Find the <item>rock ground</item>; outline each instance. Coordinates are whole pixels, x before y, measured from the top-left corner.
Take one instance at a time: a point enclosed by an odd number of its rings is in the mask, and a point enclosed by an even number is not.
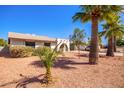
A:
[[[87,88],[96,87],[94,88],[105,87],[109,88],[118,87],[124,87],[124,58],[122,57],[107,57],[103,56],[99,58],[99,63],[96,65],[89,65],[88,62],[88,57],[85,57],[88,55],[82,55],[82,52],[80,58],[77,55],[79,54],[72,52],[68,52],[70,53],[65,53],[65,55],[64,56],[60,56],[57,61],[56,61],[52,70],[52,75],[54,79],[55,83],[47,87],[62,88],[80,88],[89,87]],[[45,71],[45,69],[39,60],[39,58],[35,56],[31,57],[23,58],[12,58],[8,56],[0,56],[0,87],[12,88],[19,87],[23,87],[38,88],[43,87],[40,82],[44,75]]]

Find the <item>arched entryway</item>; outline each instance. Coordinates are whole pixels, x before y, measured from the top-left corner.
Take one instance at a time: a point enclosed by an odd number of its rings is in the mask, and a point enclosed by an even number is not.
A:
[[[59,51],[64,51],[62,52],[68,51],[68,48],[66,44],[64,43],[59,47]]]
[[[66,51],[70,51],[70,41],[67,39],[57,39],[57,45],[58,43],[57,51],[61,51],[65,52]]]

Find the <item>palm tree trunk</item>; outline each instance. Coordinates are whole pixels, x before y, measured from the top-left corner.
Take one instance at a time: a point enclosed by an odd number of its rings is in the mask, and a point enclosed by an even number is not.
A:
[[[117,50],[116,45],[116,36],[114,36],[114,52],[118,51]]]
[[[47,83],[50,83],[52,80],[51,69],[49,68],[46,69],[46,74],[45,78]]]
[[[94,15],[92,17],[92,27],[91,40],[90,47],[91,45],[89,56],[89,62],[92,64],[96,64],[98,61],[98,17]]]
[[[112,56],[113,58],[114,54],[114,48],[113,44],[114,46],[113,41],[113,37],[111,37],[113,36],[109,37],[108,41],[108,45],[107,52],[106,56]]]
[[[80,60],[80,46],[78,44],[78,54]]]

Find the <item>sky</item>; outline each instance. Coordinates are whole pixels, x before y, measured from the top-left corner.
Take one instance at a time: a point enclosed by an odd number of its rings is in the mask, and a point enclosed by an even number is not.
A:
[[[77,12],[80,10],[79,6],[75,5],[71,6],[71,5],[66,6],[62,5],[63,6],[57,5],[41,5],[37,6],[35,5],[33,6],[29,5],[21,6],[23,5],[11,6],[7,6],[1,5],[0,8],[0,38],[3,38],[7,40],[8,36],[8,32],[15,32],[27,34],[34,34],[38,35],[51,37],[56,38],[67,38],[68,40],[70,33],[71,35],[75,28],[79,28],[82,30],[83,28],[86,34],[86,39],[91,36],[91,22],[90,22],[83,24],[79,21],[74,23],[72,19],[72,16]],[[102,27],[100,25],[99,27],[99,31],[102,31]],[[105,39],[104,38],[103,43],[106,43]]]

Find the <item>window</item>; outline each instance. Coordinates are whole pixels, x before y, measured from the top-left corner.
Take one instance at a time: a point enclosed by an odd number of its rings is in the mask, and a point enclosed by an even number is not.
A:
[[[28,46],[35,48],[35,42],[25,42],[25,45]]]
[[[50,43],[44,43],[44,46],[50,47]]]
[[[10,39],[8,39],[8,44],[10,44]]]

